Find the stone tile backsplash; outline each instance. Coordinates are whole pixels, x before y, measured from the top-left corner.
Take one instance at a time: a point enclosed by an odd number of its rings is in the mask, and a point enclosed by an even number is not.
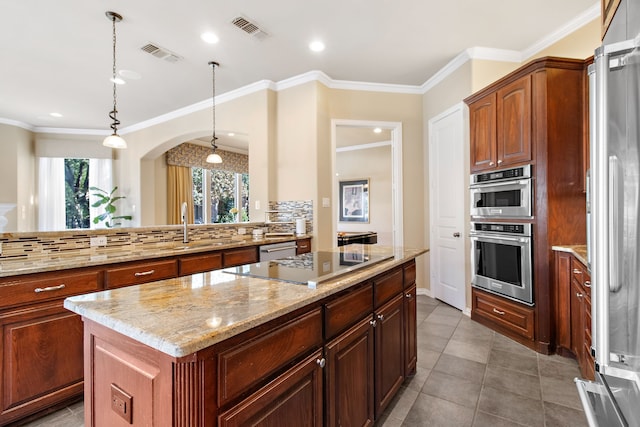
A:
[[[119,250],[141,250],[146,245],[158,245],[178,243],[183,240],[183,229],[181,225],[89,230],[81,229],[50,232],[38,232],[0,233],[1,252],[0,260],[12,260],[38,258],[63,254],[88,254]],[[208,240],[238,238],[238,229],[244,228],[246,238],[251,238],[253,229],[262,228],[265,232],[286,233],[295,234],[295,218],[306,218],[307,235],[313,233],[313,201],[288,201],[286,202],[269,202],[269,210],[282,211],[278,213],[268,213],[271,217],[270,221],[260,222],[223,224],[192,224],[188,226],[190,242],[204,241]],[[104,235],[107,239],[107,246],[90,247],[90,238]]]

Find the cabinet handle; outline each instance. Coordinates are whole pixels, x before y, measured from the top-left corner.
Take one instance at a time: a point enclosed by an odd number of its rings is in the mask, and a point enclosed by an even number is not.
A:
[[[299,248],[304,249],[308,248],[308,245],[302,245],[298,246]]]
[[[379,314],[378,316],[377,314],[377,318],[381,321],[385,320],[384,319],[384,315],[383,314]]]
[[[326,364],[326,362],[325,358],[320,358],[316,360],[316,363],[321,367],[319,368],[324,368]]]
[[[405,296],[407,298],[412,298],[412,294],[410,293],[406,293]]]
[[[584,286],[588,288],[592,287],[591,286],[591,282],[587,280],[587,281],[584,282]]]
[[[576,296],[579,298],[582,298],[583,296],[583,294],[579,292],[576,292]]]
[[[63,289],[67,286],[64,284],[59,284],[61,285],[47,287],[43,288],[38,288],[34,289],[34,293],[49,292]]]
[[[497,161],[498,165],[499,165],[503,163],[503,159],[502,161],[501,159]]]
[[[496,164],[492,161],[490,161],[489,165],[492,166],[494,166]]]
[[[576,274],[582,274],[582,271],[579,269],[575,268],[574,270],[573,268],[573,273]]]
[[[370,322],[370,326],[371,324],[375,329],[376,325],[376,322],[377,324],[376,320],[370,320],[369,324]]]
[[[150,270],[142,272],[138,272],[134,273],[134,276],[137,277],[146,276],[154,274],[155,270],[151,269],[153,270]]]
[[[503,315],[506,313],[503,311],[501,311],[495,308],[493,308],[493,312],[497,314],[502,316]]]

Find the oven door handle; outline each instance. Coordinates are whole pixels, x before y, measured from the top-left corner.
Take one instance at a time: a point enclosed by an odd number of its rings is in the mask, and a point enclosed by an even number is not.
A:
[[[527,183],[531,181],[527,179],[521,179],[523,180],[512,181],[514,180],[499,182],[491,182],[471,184],[469,188],[473,190],[475,189],[479,189],[491,187],[504,186],[515,186],[517,185],[522,186],[527,185]]]
[[[510,242],[525,243],[530,240],[530,237],[518,237],[496,236],[471,234],[470,235],[470,239],[479,241],[483,240],[484,241],[488,241],[500,243],[502,241],[506,242]]]

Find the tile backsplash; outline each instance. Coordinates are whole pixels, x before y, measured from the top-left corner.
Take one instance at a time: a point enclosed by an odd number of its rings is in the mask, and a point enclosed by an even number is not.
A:
[[[2,249],[0,260],[12,260],[38,258],[65,253],[87,254],[118,250],[141,250],[146,245],[158,245],[182,242],[183,236],[183,229],[181,225],[103,229],[94,230],[82,229],[48,232],[36,232],[0,233],[0,241]],[[189,242],[220,239],[239,238],[238,229],[243,228],[245,232],[244,237],[250,238],[254,229],[261,228],[266,232],[295,233],[295,218],[306,218],[307,235],[313,232],[313,205],[311,201],[289,201],[287,202],[269,202],[269,210],[278,210],[288,217],[278,217],[278,223],[266,222],[211,224],[188,224]],[[107,246],[91,246],[91,237],[106,236]],[[275,221],[273,216],[270,221]]]

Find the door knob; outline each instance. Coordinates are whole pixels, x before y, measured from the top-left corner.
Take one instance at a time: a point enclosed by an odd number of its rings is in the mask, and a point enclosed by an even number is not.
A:
[[[458,232],[454,232],[453,235],[453,237],[458,238],[462,235]]]

